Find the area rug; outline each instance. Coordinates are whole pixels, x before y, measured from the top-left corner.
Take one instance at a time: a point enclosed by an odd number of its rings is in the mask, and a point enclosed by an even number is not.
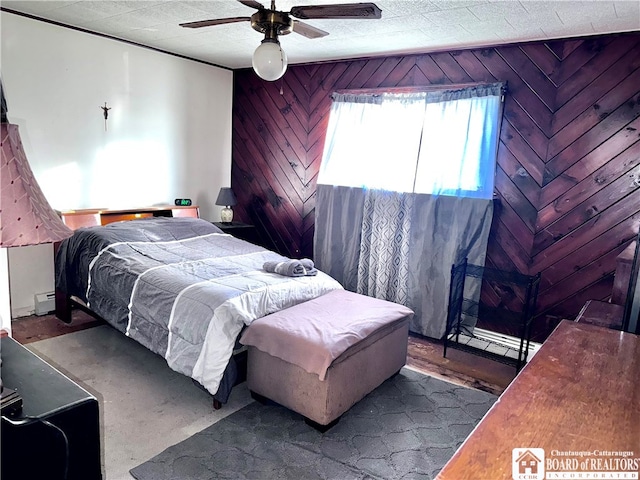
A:
[[[309,427],[299,415],[279,405],[252,403],[191,437],[175,445],[129,472],[138,480],[273,479],[433,479],[497,399],[495,395],[455,385],[405,368],[399,374],[387,381],[344,414],[338,424],[323,434]]]

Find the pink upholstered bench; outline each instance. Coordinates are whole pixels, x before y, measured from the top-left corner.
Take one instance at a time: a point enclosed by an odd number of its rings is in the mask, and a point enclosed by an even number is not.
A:
[[[342,290],[336,290],[314,299],[256,320],[247,328],[240,341],[248,347],[247,384],[253,395],[272,400],[304,416],[307,421],[321,430],[333,425],[344,412],[387,379],[399,371],[406,362],[408,323],[413,314],[412,310],[404,306]]]

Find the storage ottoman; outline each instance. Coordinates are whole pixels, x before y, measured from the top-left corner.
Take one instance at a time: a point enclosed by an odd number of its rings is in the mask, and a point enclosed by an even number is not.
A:
[[[348,409],[404,366],[406,359],[409,320],[413,314],[412,310],[404,306],[342,290],[335,290],[317,298],[256,320],[246,330],[240,341],[248,347],[247,383],[251,392],[289,408],[319,427],[332,425]]]

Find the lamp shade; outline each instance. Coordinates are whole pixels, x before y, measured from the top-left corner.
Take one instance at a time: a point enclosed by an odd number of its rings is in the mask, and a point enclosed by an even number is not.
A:
[[[17,124],[1,123],[1,134],[0,195],[0,247],[14,247],[56,242],[71,236],[73,232],[65,225],[49,204],[34,177],[27,160],[21,141]]]
[[[288,62],[286,54],[281,47],[277,40],[265,39],[257,48],[253,54],[252,63],[254,70],[258,76],[267,81],[274,81],[282,77],[286,70]]]
[[[223,206],[233,206],[237,204],[237,201],[232,189],[229,187],[222,187],[219,192],[216,202],[216,205]]]

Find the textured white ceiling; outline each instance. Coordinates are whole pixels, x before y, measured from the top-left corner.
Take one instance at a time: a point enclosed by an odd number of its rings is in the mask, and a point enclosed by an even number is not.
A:
[[[306,20],[309,24],[329,32],[329,36],[312,40],[294,33],[279,38],[291,64],[404,53],[420,53],[517,42],[640,30],[640,0],[605,1],[601,0],[576,1],[572,0],[547,1],[529,0],[374,0],[382,10],[382,20]],[[25,1],[2,0],[1,8],[29,14],[41,18],[115,37],[230,68],[242,68],[251,66],[251,55],[264,37],[244,22],[193,29],[181,28],[178,23],[224,17],[249,16],[256,11],[234,0],[169,1],[145,0],[123,1],[57,1],[53,0]],[[278,10],[289,11],[292,6],[357,2],[334,0],[280,0],[275,3]],[[269,0],[263,0],[263,4],[269,8]]]

